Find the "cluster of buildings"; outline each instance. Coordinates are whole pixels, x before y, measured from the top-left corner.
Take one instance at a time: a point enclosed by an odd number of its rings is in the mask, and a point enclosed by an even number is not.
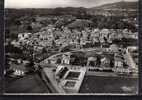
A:
[[[102,76],[103,72],[110,72],[116,74],[115,76],[121,74],[127,75],[128,73],[130,76],[130,73],[137,74],[138,72],[137,60],[135,59],[137,56],[138,51],[137,53],[138,48],[130,46],[131,47],[128,47],[122,51],[116,50],[121,48],[115,48],[113,51],[113,48],[107,48],[111,50],[109,50],[101,51],[101,48],[99,53],[89,55],[86,59],[86,63],[84,66],[80,65],[72,65],[72,61],[71,60],[76,58],[72,58],[72,56],[75,52],[76,54],[80,51],[73,52],[69,52],[57,54],[52,56],[52,57],[45,59],[43,63],[48,66],[44,66],[42,70],[42,75],[43,79],[46,83],[51,88],[52,92],[57,93],[78,93],[81,85],[85,76],[93,73],[94,71],[94,75],[97,72],[102,72],[101,74]],[[89,51],[83,51],[87,53]],[[52,65],[54,66],[50,67],[48,67]],[[57,61],[60,59],[60,62]],[[93,52],[94,50],[90,51]]]
[[[70,29],[66,27],[62,27],[61,29],[57,28],[56,29],[53,25],[49,25],[49,26],[42,28],[39,32],[35,33],[19,33],[18,36],[18,40],[16,41],[12,41],[12,44],[18,47],[20,46],[27,45],[33,46],[35,51],[40,52],[44,48],[48,49],[49,48],[59,47],[59,49],[63,47],[65,47],[69,45],[73,45],[77,48],[82,48],[86,46],[84,45],[93,44],[91,45],[100,44],[101,46],[105,43],[109,43],[112,44],[114,39],[121,40],[122,38],[131,39],[138,39],[138,32],[132,32],[131,30],[125,29],[93,29],[85,28],[85,29],[80,31],[76,29]]]
[[[65,66],[66,64],[66,68],[70,71],[66,71],[67,75],[63,75],[65,77],[60,79],[59,80],[63,80],[62,82],[56,82],[58,83],[54,86],[56,87],[60,83],[64,88],[62,92],[65,90],[69,92],[78,91],[80,85],[79,85],[81,81],[69,80],[65,78],[66,77],[67,77],[70,72],[80,73],[81,76],[78,76],[79,80],[83,80],[83,78],[87,69],[87,72],[104,71],[109,71],[119,73],[117,72],[124,73],[137,72],[138,70],[138,65],[137,67],[138,61],[138,55],[137,48],[133,47],[131,47],[123,48],[118,45],[113,43],[114,40],[119,40],[123,42],[122,39],[131,39],[138,40],[138,32],[132,32],[131,30],[125,29],[102,29],[94,28],[96,29],[86,27],[83,29],[76,29],[78,28],[73,29],[63,26],[59,28],[52,24],[49,24],[45,27],[43,27],[38,30],[38,32],[32,33],[33,32],[24,33],[20,33],[18,34],[18,38],[12,41],[11,44],[16,47],[19,48],[23,49],[23,51],[27,52],[31,49],[33,53],[33,59],[38,55],[43,55],[43,51],[46,56],[50,51],[54,51],[55,50],[58,54],[59,52],[62,54],[59,56],[54,56],[54,58],[50,57],[51,59],[48,58],[43,61],[43,63],[48,64],[53,64],[57,66],[61,64],[61,65]],[[79,69],[78,68],[72,69],[74,65],[73,64],[73,63],[76,58],[71,56],[73,53],[69,51],[66,53],[61,53],[62,49],[70,45],[74,45],[74,50],[80,50],[86,48],[94,48],[94,49],[98,48],[100,52],[83,58],[77,58],[79,59],[83,59],[83,64],[78,65]],[[61,68],[59,71],[56,71],[55,76],[53,75],[56,80],[57,81],[60,75],[59,76]],[[20,75],[24,75],[23,70],[22,72],[16,69],[14,74]],[[60,24],[60,19],[63,22],[64,18],[58,18],[53,20],[59,20],[55,24]],[[42,21],[47,19],[40,19],[40,17],[35,20],[38,22]],[[41,26],[36,24],[35,25],[33,21],[32,26],[33,27],[37,27]],[[46,72],[51,70],[45,68],[45,73],[49,74]],[[108,44],[107,48],[104,44]],[[71,88],[68,84],[72,84]],[[74,19],[69,19],[70,22]],[[76,89],[72,90],[74,86]],[[82,62],[77,61],[81,64]],[[79,86],[76,86],[77,83]],[[25,47],[26,49],[22,48]],[[50,72],[53,74],[52,71]],[[58,70],[58,68],[55,69]],[[56,50],[54,49],[57,48]]]
[[[41,63],[48,64],[49,64],[57,66],[61,64],[66,65],[73,65],[71,66],[77,65],[81,67],[85,67],[89,70],[87,71],[101,71],[108,72],[123,73],[121,74],[126,73],[128,74],[133,73],[137,73],[138,71],[138,62],[137,55],[138,57],[138,52],[133,53],[133,55],[128,52],[128,48],[131,48],[133,52],[133,48],[136,48],[134,49],[136,52],[137,48],[135,47],[131,47],[131,46],[126,48],[126,49],[116,47],[112,45],[110,48],[106,48],[102,50],[100,47],[99,52],[96,52],[94,55],[94,50],[88,52],[93,52],[89,54],[91,55],[87,55],[88,51],[83,50],[84,54],[84,55],[81,56],[83,57],[78,56],[77,52],[79,51],[74,52],[61,53],[46,59]],[[78,62],[80,63],[79,65],[74,63],[77,59],[79,57]],[[79,60],[79,59],[81,59],[81,63]],[[74,55],[76,56],[71,56]]]
[[[52,93],[78,93],[83,82],[85,76],[95,74],[96,72],[101,73],[102,76],[105,71],[104,77],[108,73],[114,74],[117,76],[118,74],[129,75],[138,75],[138,50],[137,46],[128,46],[125,48],[113,43],[114,40],[118,40],[122,41],[123,38],[127,39],[131,39],[138,40],[138,32],[133,32],[127,29],[94,29],[86,28],[83,30],[74,29],[70,29],[67,27],[56,28],[54,25],[49,25],[46,27],[41,28],[38,32],[34,33],[19,33],[17,39],[12,41],[11,45],[18,48],[23,49],[23,52],[29,52],[30,49],[33,53],[33,65],[30,65],[30,67],[36,67],[33,69],[37,69],[41,68],[41,76]],[[30,70],[26,66],[30,64],[30,61],[21,59],[14,59],[9,62],[10,67],[13,71],[13,77],[18,76],[24,76]],[[41,62],[36,62],[35,57],[40,58],[36,55],[43,55],[43,54],[47,55],[51,52],[48,52],[56,50],[56,54],[54,54],[41,60]],[[73,45],[75,51],[68,50],[67,52],[61,52],[61,50],[69,45]],[[78,54],[81,50],[82,54]],[[105,47],[105,44],[109,45]],[[95,45],[99,44],[99,46]],[[57,48],[57,50],[54,49]]]
[[[131,39],[138,39],[138,32],[132,32],[131,30],[125,29],[93,29],[85,28],[84,30],[70,29],[66,27],[57,28],[53,25],[49,25],[46,27],[44,27],[39,30],[39,32],[33,33],[19,33],[18,35],[18,39],[11,42],[11,44],[22,49],[24,45],[27,48],[31,48],[33,51],[34,56],[36,56],[36,54],[38,54],[42,55],[42,54],[45,50],[47,53],[49,49],[52,50],[54,50],[54,48],[58,48],[57,50],[59,53],[59,50],[67,46],[72,45],[77,49],[81,49],[85,47],[86,44],[89,48],[89,46],[91,47],[89,44],[93,44],[94,46],[91,46],[94,47],[95,47],[95,43],[96,44],[100,44],[99,48],[104,48],[103,45],[103,44],[107,43],[112,45],[108,45],[107,49],[106,47],[106,52],[114,53],[113,57],[111,59],[106,56],[99,58],[101,57],[88,57],[87,64],[85,65],[89,66],[92,65],[96,67],[101,66],[102,66],[100,69],[103,67],[107,69],[113,69],[110,67],[113,63],[116,68],[115,67],[115,72],[117,68],[119,69],[123,68],[124,63],[123,52],[125,50],[119,51],[123,54],[117,54],[117,53],[119,50],[119,46],[114,44],[113,44],[113,40],[118,39],[116,40],[121,40],[122,38]],[[70,64],[69,58],[70,59],[69,55],[64,55],[62,60],[61,63]]]

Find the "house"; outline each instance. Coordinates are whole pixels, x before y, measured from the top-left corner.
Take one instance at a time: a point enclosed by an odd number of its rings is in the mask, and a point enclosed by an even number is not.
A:
[[[138,32],[136,32],[132,34],[129,36],[134,39],[138,39]]]
[[[128,66],[129,64],[130,68],[134,69],[138,69],[137,68],[138,59],[136,62],[136,58],[138,58],[138,47],[133,46],[129,46],[128,48],[127,46],[126,53],[126,57],[127,61],[126,59]]]
[[[15,40],[14,39],[11,43],[11,45],[16,46],[14,47],[19,47],[20,45],[20,43]]]
[[[16,76],[21,76],[25,75],[26,72],[28,72],[28,69],[26,68],[24,64],[19,65],[17,64],[13,64],[12,63],[11,68],[14,72],[13,75]]]
[[[123,59],[119,57],[114,57],[114,67],[117,68],[123,68]]]
[[[112,44],[111,46],[110,44],[109,50],[113,52],[118,52],[119,48],[116,44]]]
[[[108,38],[108,34],[110,33],[109,29],[102,29],[100,33],[101,33],[101,37],[104,38],[104,37]]]
[[[27,38],[29,38],[29,36],[33,33],[19,33],[18,36],[19,41],[21,41]]]
[[[97,64],[97,57],[89,57],[87,61],[87,66],[90,66],[95,67]]]
[[[103,57],[101,60],[101,66],[103,67],[110,66],[110,59],[106,57]]]
[[[64,54],[62,55],[62,59],[61,63],[64,64],[70,64],[70,55],[72,54],[69,53]]]

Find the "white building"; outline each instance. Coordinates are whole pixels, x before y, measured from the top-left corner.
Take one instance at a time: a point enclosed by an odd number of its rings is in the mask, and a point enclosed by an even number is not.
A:
[[[19,41],[21,41],[27,38],[29,38],[29,36],[33,33],[19,33],[18,36]]]
[[[118,52],[119,48],[116,44],[112,44],[111,46],[110,44],[109,50],[113,52]]]
[[[135,69],[137,69],[137,66],[131,54],[133,51],[138,50],[138,47],[133,46],[129,46],[128,48],[127,46],[126,53],[126,57],[127,61],[126,59],[128,66],[129,64],[130,68]]]
[[[123,60],[120,58],[115,58],[114,64],[115,68],[123,68]]]
[[[110,65],[110,59],[109,59],[105,57],[101,59],[101,65],[105,67],[106,65]]]
[[[70,64],[70,55],[72,54],[69,53],[64,54],[62,55],[62,59],[61,63],[64,64]]]
[[[95,57],[89,57],[87,61],[87,66],[89,66],[96,67],[97,63],[97,58]]]

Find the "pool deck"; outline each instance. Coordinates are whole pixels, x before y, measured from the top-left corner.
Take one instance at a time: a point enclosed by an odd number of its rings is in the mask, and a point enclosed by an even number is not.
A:
[[[85,68],[81,68],[77,70],[72,70],[68,71],[64,78],[63,82],[62,83],[64,87],[64,88],[67,92],[68,93],[78,93],[80,89],[82,83],[86,72],[86,68],[84,67]],[[79,72],[80,74],[78,78],[76,80],[66,79],[66,76],[71,72]],[[64,85],[68,82],[70,82],[68,81],[75,82],[75,86],[71,87],[67,87]]]
[[[57,93],[78,93],[84,78],[86,72],[86,68],[85,67],[78,69],[69,69],[68,73],[67,71],[64,77],[62,78],[64,79],[60,79],[60,82],[57,82],[55,75],[55,72],[54,74],[53,69],[56,69],[52,67],[46,67],[42,69],[44,70],[43,71],[46,77],[49,79],[50,83],[51,84],[49,84],[46,82],[47,85],[51,85],[48,87],[54,88],[55,89]],[[71,72],[78,72],[81,74],[79,76],[76,80],[66,79],[67,75]],[[64,85],[68,82],[70,82],[68,81],[75,82],[75,86],[71,87],[67,87]]]

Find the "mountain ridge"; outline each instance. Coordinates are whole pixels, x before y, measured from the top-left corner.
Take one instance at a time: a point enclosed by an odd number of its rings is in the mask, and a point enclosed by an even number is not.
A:
[[[118,2],[106,4],[99,6],[90,8],[93,9],[138,9],[138,2],[136,1],[130,2],[126,1],[128,2],[124,1],[120,1],[122,2]]]
[[[70,7],[72,6],[67,7],[63,7],[49,8],[4,8],[7,9],[18,9],[16,10],[21,9],[51,9],[49,10],[54,9],[101,9],[110,8],[117,7],[123,9],[123,8],[126,9],[126,8],[137,9],[138,7],[138,1],[129,2],[127,1],[119,1],[121,2],[117,2],[111,3],[103,4],[99,6],[92,7],[88,8],[80,6],[81,7]]]

